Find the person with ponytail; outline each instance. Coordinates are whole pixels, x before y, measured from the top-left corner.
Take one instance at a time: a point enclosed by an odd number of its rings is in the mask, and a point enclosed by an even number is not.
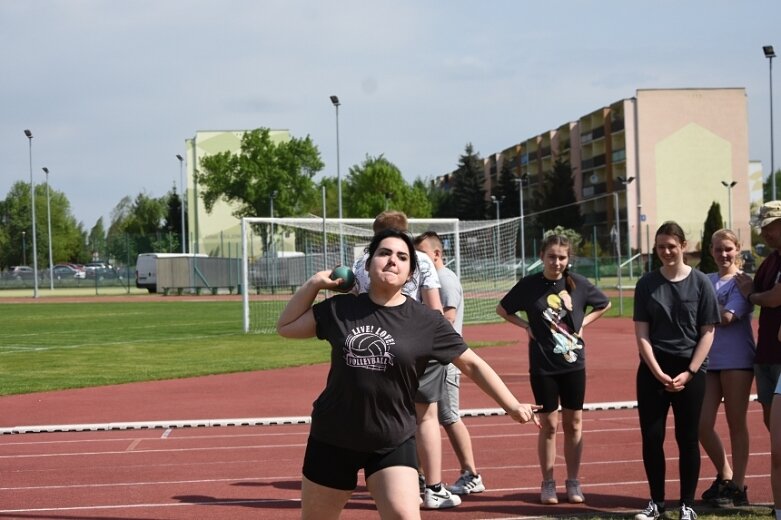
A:
[[[542,504],[558,504],[554,467],[556,459],[556,433],[559,421],[559,404],[561,408],[564,437],[564,454],[567,476],[565,487],[569,503],[585,502],[579,479],[579,472],[582,450],[582,416],[586,378],[583,328],[600,317],[610,308],[610,300],[586,278],[569,270],[572,251],[570,241],[565,235],[551,234],[544,239],[541,248],[542,272],[523,277],[502,299],[496,307],[497,314],[507,321],[525,330],[529,339],[529,360],[530,380],[536,403],[542,407],[539,413],[542,427],[538,439],[538,456],[542,475],[541,500]],[[525,312],[525,319],[516,313]]]

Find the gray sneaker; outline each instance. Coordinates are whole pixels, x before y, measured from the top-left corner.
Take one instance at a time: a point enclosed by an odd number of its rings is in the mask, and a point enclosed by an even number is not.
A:
[[[556,484],[555,480],[543,480],[541,484],[541,503],[548,505],[558,504],[558,500],[556,490]]]
[[[481,477],[479,474],[473,474],[470,470],[465,470],[459,477],[455,483],[447,487],[450,492],[459,495],[464,495],[472,493],[480,493],[486,490]]]

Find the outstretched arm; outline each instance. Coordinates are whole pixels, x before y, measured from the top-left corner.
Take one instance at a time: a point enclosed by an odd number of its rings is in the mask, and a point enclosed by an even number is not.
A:
[[[291,338],[307,338],[314,337],[316,333],[316,324],[311,306],[321,289],[336,289],[342,279],[331,280],[329,276],[332,271],[321,271],[315,274],[300,287],[289,301],[279,317],[277,323],[277,331],[281,336]]]
[[[533,421],[540,428],[539,418],[533,412],[542,408],[538,405],[520,404],[498,375],[486,362],[469,348],[460,356],[453,360],[453,364],[471,379],[488,395],[492,398],[516,421],[522,423]]]

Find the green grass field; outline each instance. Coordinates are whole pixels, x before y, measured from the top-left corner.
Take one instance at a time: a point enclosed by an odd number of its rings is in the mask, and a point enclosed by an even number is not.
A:
[[[0,303],[2,330],[0,346],[0,395],[6,395],[133,382],[269,369],[327,362],[329,350],[320,340],[288,340],[273,334],[243,334],[241,301],[199,301],[121,302],[108,297],[100,302],[59,303],[54,300],[25,304]],[[624,313],[631,312],[631,299],[624,298]],[[618,306],[615,301],[609,315],[617,315]]]
[[[240,301],[191,301],[119,302],[108,298],[101,302],[58,303],[54,300],[31,304],[0,303],[2,338],[0,345],[0,396],[43,391],[279,368],[328,362],[328,346],[320,340],[289,340],[273,334],[243,334],[242,329],[242,308]]]

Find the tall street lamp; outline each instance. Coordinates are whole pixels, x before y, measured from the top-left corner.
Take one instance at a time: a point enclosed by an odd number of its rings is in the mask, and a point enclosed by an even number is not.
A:
[[[621,238],[620,221],[619,202],[618,191],[614,189],[613,194],[615,226],[615,238],[617,262],[617,282],[619,294],[619,315],[623,316],[623,298],[622,277],[621,254]],[[631,183],[635,178],[630,176],[627,180],[619,176],[617,179],[625,191],[627,185]]]
[[[773,113],[773,93],[772,70],[772,59],[776,56],[772,45],[762,46],[765,57],[769,59],[769,77],[770,99],[770,136],[771,166],[772,188],[772,199],[777,201],[776,192],[776,178],[774,164],[774,136]]]
[[[335,108],[336,120],[336,137],[337,159],[337,178],[338,200],[338,217],[340,220],[339,226],[340,246],[340,261],[343,266],[344,264],[344,249],[342,227],[341,219],[343,218],[342,195],[340,164],[339,122],[339,107],[341,104],[337,95],[331,95],[330,100]]]
[[[519,190],[520,221],[521,258],[521,263],[522,277],[526,277],[525,252],[525,232],[524,209],[524,203],[523,188],[528,178],[528,174],[524,173],[518,178],[513,180],[518,184]]]
[[[186,246],[185,223],[185,213],[184,204],[185,190],[183,182],[183,162],[184,160],[181,154],[176,154],[176,158],[179,160],[180,166],[180,192],[181,190],[180,199],[181,213],[180,217],[181,223],[181,241],[182,253],[186,253]]]
[[[500,261],[500,231],[499,227],[500,215],[500,207],[505,197],[498,198],[492,195],[491,198],[492,203],[496,205],[496,219],[497,223],[495,236],[496,248],[496,267],[498,273]],[[495,280],[499,277],[497,276]]]
[[[37,251],[36,228],[35,195],[32,168],[32,141],[33,135],[29,129],[25,129],[24,133],[28,139],[29,147],[29,166],[31,190],[31,205],[32,233],[33,255],[34,290],[33,295],[34,298],[38,298],[38,270]]]
[[[23,265],[27,265],[26,256],[26,231],[21,231],[22,237],[23,258],[22,266]]]
[[[728,226],[731,230],[733,225],[732,222],[732,189],[737,183],[737,181],[725,182],[727,181],[721,181],[721,184],[727,188],[728,194]]]
[[[47,212],[48,236],[49,269],[50,290],[54,290],[53,277],[53,266],[52,243],[51,218],[50,201],[49,178],[49,170],[46,166],[42,168],[46,175]]]

